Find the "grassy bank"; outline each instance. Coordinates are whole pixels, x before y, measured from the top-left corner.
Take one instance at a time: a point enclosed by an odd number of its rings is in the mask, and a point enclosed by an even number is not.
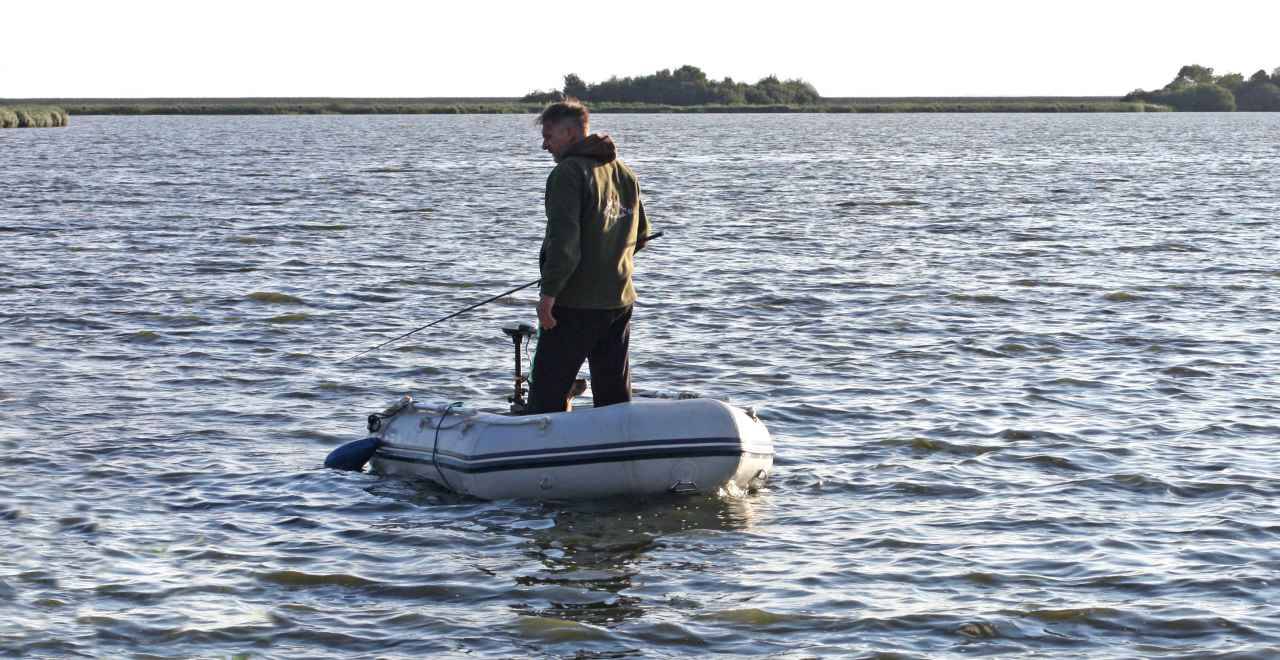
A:
[[[207,98],[107,99],[54,99],[28,100],[23,103],[53,102],[75,115],[251,115],[274,114],[530,114],[541,110],[543,104],[522,102],[517,99],[491,97],[481,98],[252,98],[222,99]],[[935,98],[906,97],[902,98],[830,98],[814,104],[798,105],[705,105],[683,106],[639,103],[593,103],[590,108],[596,113],[1036,113],[1136,112],[1166,110],[1165,107],[1139,101],[1125,102],[1116,98],[1090,97]]]
[[[60,107],[20,105],[18,106],[0,106],[0,128],[42,128],[67,126],[69,122],[69,116],[67,111]]]
[[[942,100],[920,99],[909,101],[902,101],[847,103],[828,103],[825,107],[826,112],[877,113],[1099,113],[1160,112],[1171,111],[1169,107],[1140,101],[1130,102],[1115,100],[1083,100],[1061,99],[1028,100],[1012,99],[983,101],[967,100]]]

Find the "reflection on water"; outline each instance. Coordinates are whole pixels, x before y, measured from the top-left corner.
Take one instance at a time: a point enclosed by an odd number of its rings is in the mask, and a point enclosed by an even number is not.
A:
[[[663,569],[662,551],[676,538],[750,529],[753,497],[714,497],[676,498],[640,501],[622,498],[593,501],[528,503],[532,507],[495,505],[455,495],[429,482],[403,483],[385,479],[369,492],[424,507],[456,507],[467,511],[453,514],[468,525],[479,525],[495,535],[510,535],[521,539],[522,553],[533,562],[514,578],[519,596],[511,608],[523,616],[550,618],[608,627],[646,615],[644,600],[624,593],[636,586],[632,580]],[[717,563],[716,570],[732,572],[747,568],[739,562]],[[696,562],[680,561],[679,571],[701,571]],[[479,568],[497,579],[496,572]]]

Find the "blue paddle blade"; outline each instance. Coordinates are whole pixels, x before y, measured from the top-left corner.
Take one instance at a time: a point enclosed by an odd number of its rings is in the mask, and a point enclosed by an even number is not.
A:
[[[378,437],[368,437],[363,439],[348,443],[332,451],[325,459],[325,467],[341,470],[359,471],[363,469],[364,465],[371,459],[382,442]]]

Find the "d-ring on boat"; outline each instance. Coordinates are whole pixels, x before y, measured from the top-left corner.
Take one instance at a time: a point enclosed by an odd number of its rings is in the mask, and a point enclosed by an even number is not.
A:
[[[485,412],[457,404],[425,403],[406,395],[386,410],[369,416],[370,437],[362,441],[364,449],[375,449],[371,458],[372,468],[381,474],[426,479],[463,495],[486,499],[526,498],[541,499],[569,499],[676,494],[742,493],[762,487],[772,467],[774,449],[769,431],[752,411],[707,398],[638,398],[628,403],[549,414],[508,415]],[[509,399],[514,413],[523,410],[525,378],[521,374],[520,346],[535,330],[527,323],[502,328],[516,343],[515,393]]]

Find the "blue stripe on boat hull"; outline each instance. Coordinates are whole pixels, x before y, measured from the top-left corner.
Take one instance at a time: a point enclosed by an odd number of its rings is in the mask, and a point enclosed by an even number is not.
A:
[[[741,441],[735,437],[707,437],[703,438],[679,438],[596,444],[584,446],[551,447],[481,454],[470,456],[447,451],[439,451],[440,456],[452,456],[465,461],[473,461],[502,458],[512,458],[615,449],[622,450],[655,447],[665,447],[696,444],[713,444],[730,445],[736,448],[741,448]]]
[[[440,468],[469,474],[603,463],[642,460],[719,456],[724,457],[739,457],[743,455],[767,456],[772,454],[745,451],[738,447],[689,447],[683,448],[657,447],[653,448],[602,452],[576,456],[547,456],[548,451],[541,451],[542,457],[530,457],[523,460],[513,460],[488,463],[481,465],[470,465],[446,458],[445,452],[441,452]],[[428,457],[407,456],[384,448],[378,451],[375,458],[394,461],[432,465],[433,461]],[[569,451],[592,451],[595,447],[581,447]]]

